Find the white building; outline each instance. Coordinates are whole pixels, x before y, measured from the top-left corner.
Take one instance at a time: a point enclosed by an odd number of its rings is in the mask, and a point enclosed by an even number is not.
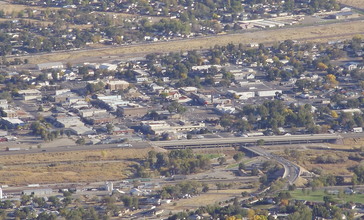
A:
[[[117,68],[118,66],[114,64],[113,64],[104,63],[100,65],[99,68],[100,69],[104,69],[109,71],[113,71],[117,70]]]
[[[277,95],[277,93],[282,94],[282,90],[267,90],[263,91],[257,91],[256,94],[257,96],[262,97],[273,97]]]
[[[0,108],[4,109],[4,110],[8,109],[8,101],[5,99],[0,99]]]
[[[29,89],[27,90],[20,90],[19,89],[18,94],[21,96],[23,100],[29,100],[40,99],[42,96],[40,91],[36,89]]]
[[[64,68],[63,64],[60,62],[52,62],[48,63],[44,63],[38,64],[37,65],[38,70],[56,69],[60,69]]]
[[[239,99],[244,100],[255,97],[255,92],[253,91],[242,91],[240,92],[232,90],[228,90],[228,93],[239,98]]]

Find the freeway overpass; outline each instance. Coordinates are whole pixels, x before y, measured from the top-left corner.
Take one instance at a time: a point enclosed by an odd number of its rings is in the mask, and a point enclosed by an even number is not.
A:
[[[297,179],[300,175],[301,173],[301,169],[299,166],[284,158],[276,155],[273,155],[267,152],[263,149],[257,146],[253,146],[255,147],[244,147],[244,149],[254,153],[254,154],[265,157],[268,159],[277,161],[279,163],[284,167],[284,173],[282,177],[282,178],[286,178],[286,180],[287,184],[292,185]]]
[[[344,138],[340,135],[334,134],[316,134],[314,135],[301,135],[279,136],[269,136],[247,137],[242,137],[220,138],[198,139],[183,140],[161,141],[150,142],[150,145],[167,149],[190,148],[198,148],[219,147],[223,147],[246,146],[250,146],[257,145],[258,140],[264,140],[264,145],[274,145],[295,144],[322,143],[326,142],[333,143]]]

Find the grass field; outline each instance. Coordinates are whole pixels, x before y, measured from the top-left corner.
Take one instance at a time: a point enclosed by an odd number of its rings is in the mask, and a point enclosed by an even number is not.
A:
[[[237,196],[240,196],[242,192],[251,192],[255,190],[253,189],[246,190],[238,189],[229,189],[225,190],[211,190],[208,192],[192,198],[186,199],[182,199],[177,201],[175,206],[171,207],[171,205],[167,205],[169,206],[164,208],[175,211],[180,210],[190,209],[194,209],[199,207],[213,204],[226,201]]]
[[[79,182],[94,182],[110,180],[119,180],[126,177],[131,172],[130,167],[138,159],[144,158],[150,149],[110,149],[108,150],[78,151],[72,152],[52,153],[48,153],[21,155],[1,156],[0,184],[13,185],[21,185],[33,183]]]
[[[304,195],[302,191],[303,190],[296,190],[291,192],[290,193],[292,197],[293,198],[299,200],[304,200],[318,202],[323,202],[323,197],[327,195],[323,190],[313,191],[310,192],[309,195]],[[355,194],[351,195],[344,195],[343,198],[338,198],[337,195],[330,195],[334,198],[340,203],[352,202],[357,203],[364,203],[364,194]]]
[[[285,29],[267,30],[256,32],[252,32],[237,34],[212,36],[207,38],[196,38],[180,41],[173,41],[156,43],[130,46],[121,46],[106,48],[90,51],[78,51],[63,53],[57,53],[42,55],[36,55],[25,57],[33,64],[58,61],[76,63],[89,61],[91,57],[98,58],[106,56],[118,55],[145,54],[157,52],[184,51],[199,49],[205,49],[210,48],[216,45],[226,45],[230,43],[238,44],[241,43],[245,44],[253,42],[262,43],[269,43],[281,41],[288,39],[304,41],[311,41],[324,42],[336,39],[347,39],[359,34],[364,34],[364,22],[358,21],[353,21],[349,23],[342,23],[332,24],[310,27],[300,27]]]

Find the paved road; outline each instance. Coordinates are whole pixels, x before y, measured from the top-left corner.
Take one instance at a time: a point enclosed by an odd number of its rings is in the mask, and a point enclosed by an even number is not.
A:
[[[296,181],[300,174],[300,167],[290,161],[278,156],[270,154],[263,149],[257,146],[253,146],[255,147],[245,147],[245,149],[246,149],[257,154],[261,156],[263,156],[271,160],[274,160],[278,162],[283,166],[285,171],[282,177],[282,178],[286,178],[286,180],[287,184],[291,185],[292,184]]]
[[[215,145],[213,146],[232,144],[255,144],[257,141],[262,139],[267,144],[278,144],[303,143],[310,143],[322,141],[334,141],[339,139],[343,139],[341,135],[333,134],[316,134],[314,135],[301,135],[279,136],[269,136],[247,137],[242,137],[220,138],[203,139],[195,140],[196,139],[187,140],[160,141],[151,142],[152,146],[156,146],[164,148],[185,147],[197,147],[207,145]]]
[[[121,148],[116,146],[118,145],[116,144],[102,144],[100,145],[91,145],[71,146],[51,147],[37,149],[39,148],[33,149],[24,149],[13,151],[4,151],[0,152],[0,155],[12,155],[23,154],[42,153],[46,153],[67,152],[76,151],[95,150],[99,150],[117,148]],[[134,149],[135,148],[145,148],[150,147],[149,143],[147,142],[133,142],[135,143],[131,143]]]
[[[275,144],[286,144],[309,143],[318,142],[323,140],[328,141],[332,141],[340,139],[344,137],[357,138],[363,137],[364,133],[351,133],[342,135],[332,134],[302,135],[280,136],[271,136],[249,137],[242,137],[220,138],[212,138],[184,140],[162,141],[149,142],[145,141],[143,142],[131,142],[134,148],[147,148],[153,146],[169,149],[188,147],[197,148],[206,146],[210,146],[214,147],[228,145],[235,145],[237,146],[247,144],[255,144],[258,140],[262,139],[268,144],[272,143]],[[117,144],[104,144],[100,145],[69,146],[53,147],[37,149],[24,149],[17,151],[4,151],[0,152],[0,155],[29,154],[31,153],[60,152],[80,151],[85,150],[101,150],[106,149],[117,148]]]

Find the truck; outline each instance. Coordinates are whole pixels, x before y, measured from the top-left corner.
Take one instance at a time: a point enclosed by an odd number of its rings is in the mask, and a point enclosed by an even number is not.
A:
[[[132,147],[132,145],[127,143],[125,144],[118,144],[117,147]]]
[[[22,149],[18,148],[14,148],[8,147],[7,146],[6,151],[19,151]]]

